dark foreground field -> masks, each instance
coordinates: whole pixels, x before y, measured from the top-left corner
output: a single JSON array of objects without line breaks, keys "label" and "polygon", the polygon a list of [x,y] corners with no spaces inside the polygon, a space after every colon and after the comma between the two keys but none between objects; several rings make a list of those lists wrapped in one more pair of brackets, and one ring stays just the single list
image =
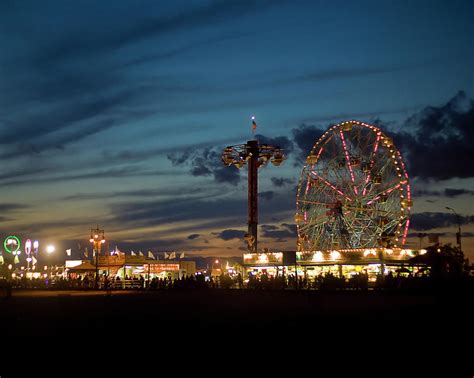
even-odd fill
[{"label": "dark foreground field", "polygon": [[473,294],[403,292],[351,291],[322,292],[314,291],[258,291],[226,290],[178,291],[143,292],[13,291],[12,297],[0,299],[0,320],[4,326],[2,335],[17,338],[45,335],[49,337],[71,337],[79,338],[84,335],[98,335],[107,339],[110,332],[119,332],[124,341],[135,335],[152,339],[165,336],[173,339],[199,337],[220,337],[224,334],[251,338],[257,333],[268,335],[294,335],[295,341],[300,338],[312,340],[327,336],[390,338],[395,336],[399,338],[407,337],[411,340],[425,336],[462,337],[472,341],[473,315]]}]

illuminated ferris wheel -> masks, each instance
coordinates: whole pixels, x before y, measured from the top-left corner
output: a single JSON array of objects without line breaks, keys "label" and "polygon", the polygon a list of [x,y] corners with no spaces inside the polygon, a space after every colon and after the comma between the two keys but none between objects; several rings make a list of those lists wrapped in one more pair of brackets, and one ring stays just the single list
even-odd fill
[{"label": "illuminated ferris wheel", "polygon": [[409,224],[409,214],[412,204],[407,172],[399,151],[395,148],[392,139],[388,137],[377,127],[357,121],[347,121],[333,126],[326,131],[316,143],[308,156],[300,178],[297,196],[297,212],[295,218],[298,230],[298,251],[318,251],[382,247],[393,248],[402,247],[406,240]]}]

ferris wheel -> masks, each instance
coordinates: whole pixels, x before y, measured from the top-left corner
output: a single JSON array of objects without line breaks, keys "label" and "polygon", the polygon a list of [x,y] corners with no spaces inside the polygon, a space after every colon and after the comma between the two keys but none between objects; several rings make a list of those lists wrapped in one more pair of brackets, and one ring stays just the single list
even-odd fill
[{"label": "ferris wheel", "polygon": [[408,176],[403,160],[392,139],[387,136],[377,127],[357,121],[347,121],[330,127],[316,143],[308,156],[300,178],[297,195],[297,212],[295,218],[298,231],[297,250],[302,251],[319,251],[366,248],[398,248],[404,246],[409,226],[409,215],[412,204]]}]

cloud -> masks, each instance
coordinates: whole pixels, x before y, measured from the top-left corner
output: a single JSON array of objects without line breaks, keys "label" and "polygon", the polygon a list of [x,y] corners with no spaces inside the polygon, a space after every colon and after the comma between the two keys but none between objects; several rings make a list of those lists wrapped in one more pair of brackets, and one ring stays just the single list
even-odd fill
[{"label": "cloud", "polygon": [[279,226],[271,225],[261,225],[262,233],[262,237],[276,239],[276,241],[281,242],[287,241],[287,239],[292,239],[296,240],[297,232],[296,225],[292,224],[283,223]]},{"label": "cloud", "polygon": [[274,198],[275,192],[271,191],[262,191],[264,192],[259,192],[259,198],[266,201],[270,201]]},{"label": "cloud", "polygon": [[[78,56],[90,56],[109,53],[114,50],[152,38],[164,36],[171,32],[190,31],[197,28],[225,22],[230,22],[245,15],[263,10],[278,3],[274,1],[234,0],[230,1],[213,1],[201,7],[185,7],[184,11],[172,14],[163,14],[161,7],[153,8],[142,17],[136,17],[133,8],[115,11],[104,5],[104,9],[97,14],[113,13],[114,18],[122,19],[119,24],[99,29],[99,23],[93,33],[86,33],[81,28],[79,32],[71,33],[57,43],[43,50],[36,63],[45,65],[66,59],[71,60]],[[89,23],[90,27],[94,27],[94,23]],[[159,15],[154,17],[155,12]]]},{"label": "cloud", "polygon": [[121,64],[119,68],[125,68],[145,64],[172,58],[190,51],[194,50],[198,48],[204,47],[222,42],[245,37],[253,35],[252,33],[229,33],[231,34],[220,35],[220,36],[207,39],[186,44],[175,48],[170,50],[162,51],[158,53],[146,55],[141,57],[132,59],[122,64]]},{"label": "cloud", "polygon": [[297,164],[299,164],[304,161],[305,161],[312,148],[317,141],[323,134],[326,130],[316,126],[303,124],[298,127],[292,130],[293,140],[299,150],[297,157]]},{"label": "cloud", "polygon": [[202,149],[199,149],[192,153],[188,150],[187,150],[180,154],[172,153],[167,155],[167,158],[176,166],[182,166],[189,167],[191,174],[196,177],[203,176],[213,176],[214,180],[219,183],[225,183],[233,185],[237,185],[240,181],[240,170],[233,166],[226,167],[222,164],[221,157],[221,153],[222,149],[216,150],[218,149],[207,147]]},{"label": "cloud", "polygon": [[198,229],[202,222],[211,220],[215,226],[222,226],[223,219],[229,217],[236,219],[236,225],[241,218],[241,223],[245,222],[246,208],[246,199],[229,198],[219,197],[214,193],[209,194],[204,194],[200,197],[188,198],[184,198],[179,201],[160,200],[150,201],[135,201],[120,203],[114,203],[110,205],[111,215],[115,216],[114,223],[124,228],[134,225],[134,227],[168,225],[171,223],[184,221],[188,223],[196,223],[191,226],[191,230]]},{"label": "cloud", "polygon": [[[115,225],[118,231],[130,228],[151,227],[158,228],[162,226],[168,227],[173,223],[173,232],[201,233],[225,227],[235,229],[245,224],[247,220],[247,198],[239,196],[233,193],[221,190],[210,193],[206,191],[199,195],[188,198],[184,197],[172,202],[168,198],[155,200],[137,200],[108,204],[110,215],[109,223]],[[269,222],[271,218],[285,219],[294,212],[294,197],[290,198],[286,195],[280,195],[276,193],[274,199],[270,202],[261,203],[259,218],[262,223]],[[179,222],[184,222],[183,226]]]},{"label": "cloud", "polygon": [[[373,123],[379,125],[393,137],[407,164],[410,176],[424,179],[445,180],[456,177],[463,178],[474,177],[474,164],[461,164],[460,162],[474,161],[474,150],[470,142],[474,139],[474,101],[468,98],[464,91],[460,91],[445,104],[439,107],[429,106],[407,118],[403,124],[403,132],[395,129],[399,126],[376,119]],[[312,125],[303,124],[292,130],[293,141],[299,151],[296,164],[303,162],[316,142],[328,128]],[[446,189],[444,195],[449,197],[469,193]]]},{"label": "cloud", "polygon": [[[474,164],[464,163],[474,161],[474,150],[471,143],[474,139],[474,101],[468,98],[464,91],[460,91],[445,104],[439,107],[429,106],[405,120],[404,127],[414,131],[393,133],[397,146],[404,154],[409,170],[410,175],[424,179],[445,180],[456,177],[463,178],[474,177]],[[455,192],[447,192],[447,196]]]},{"label": "cloud", "polygon": [[272,177],[271,180],[274,186],[278,187],[282,187],[286,185],[291,185],[295,182],[293,180],[288,178],[284,178],[280,177],[281,178],[276,177]]},{"label": "cloud", "polygon": [[193,240],[198,238],[202,235],[198,234],[191,234],[186,238],[189,240]]},{"label": "cloud", "polygon": [[166,189],[160,188],[162,189],[141,189],[125,191],[116,192],[96,193],[79,193],[63,197],[60,199],[67,200],[78,200],[101,199],[107,199],[125,197],[137,197],[141,198],[152,197],[171,197],[192,196],[198,194],[202,194],[203,190],[202,188],[178,188]]},{"label": "cloud", "polygon": [[429,197],[444,196],[450,198],[452,198],[464,195],[474,195],[474,190],[462,189],[447,188],[442,191],[430,190],[420,189],[422,190],[416,190],[413,192],[413,196],[416,197],[425,197],[423,196]]},{"label": "cloud", "polygon": [[2,185],[4,186],[21,185],[38,183],[44,183],[61,182],[81,180],[99,180],[115,178],[132,177],[159,176],[176,175],[176,172],[166,171],[155,171],[145,170],[135,166],[126,166],[126,167],[106,169],[104,170],[98,170],[81,173],[60,175],[61,176],[45,176],[45,175],[34,177],[17,180],[10,180],[7,178],[3,180]]},{"label": "cloud", "polygon": [[0,204],[0,213],[6,213],[13,212],[18,210],[22,210],[28,208],[29,206],[23,204],[15,203],[10,203],[8,204]]},{"label": "cloud", "polygon": [[259,134],[258,133],[255,137],[259,142],[259,144],[267,144],[278,147],[284,150],[285,155],[288,157],[293,150],[293,144],[291,140],[286,136],[269,137]]},{"label": "cloud", "polygon": [[[213,176],[214,180],[219,183],[227,183],[233,185],[237,185],[241,180],[240,170],[233,166],[224,166],[221,159],[221,156],[224,145],[220,148],[216,148],[208,147],[196,149],[192,153],[190,149],[185,150],[181,153],[170,153],[166,156],[174,166],[180,166],[189,167],[189,172],[194,176]],[[287,156],[293,149],[293,143],[287,136],[279,136],[274,138],[270,138],[262,135],[255,135],[260,144],[269,144],[280,147],[285,150]]]},{"label": "cloud", "polygon": [[217,237],[221,239],[226,241],[234,239],[239,239],[243,240],[244,236],[246,233],[246,231],[239,230],[233,229],[227,229],[217,234]]},{"label": "cloud", "polygon": [[223,183],[228,183],[233,185],[237,185],[240,181],[240,170],[233,166],[229,166],[231,167],[224,167],[214,170],[214,177],[216,182]]},{"label": "cloud", "polygon": [[[456,216],[451,213],[429,212],[425,212],[421,213],[416,213],[411,215],[410,220],[410,228],[413,230],[423,231],[438,228],[450,227],[458,224],[458,220]],[[462,224],[474,223],[474,216],[460,216],[461,225]]]},{"label": "cloud", "polygon": [[461,189],[454,189],[448,188],[444,190],[445,197],[446,196],[451,198],[463,195],[469,195],[473,196],[474,195],[474,191],[473,190]]}]

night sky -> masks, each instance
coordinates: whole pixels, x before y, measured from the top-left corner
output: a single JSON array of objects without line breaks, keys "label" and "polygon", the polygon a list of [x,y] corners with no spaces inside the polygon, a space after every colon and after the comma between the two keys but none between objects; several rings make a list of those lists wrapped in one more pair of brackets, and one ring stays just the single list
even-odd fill
[{"label": "night sky", "polygon": [[414,198],[410,246],[419,246],[418,233],[439,233],[441,242],[455,243],[456,217],[444,207],[453,207],[461,216],[466,254],[474,260],[474,94],[473,1],[135,1],[4,1],[0,2],[0,154],[0,237],[12,234],[57,244],[59,250],[85,248],[92,228],[98,224],[105,229],[110,248],[117,246],[123,250],[183,251],[205,255],[240,255],[245,247],[247,188],[246,171],[223,167],[219,157],[223,147],[247,141],[252,136],[250,116],[256,116],[260,141],[275,143],[286,149],[288,160],[280,167],[269,166],[260,170],[260,248],[295,250],[296,238],[294,220],[296,189],[304,158],[327,126],[350,118],[376,124],[392,135],[408,166]]}]

